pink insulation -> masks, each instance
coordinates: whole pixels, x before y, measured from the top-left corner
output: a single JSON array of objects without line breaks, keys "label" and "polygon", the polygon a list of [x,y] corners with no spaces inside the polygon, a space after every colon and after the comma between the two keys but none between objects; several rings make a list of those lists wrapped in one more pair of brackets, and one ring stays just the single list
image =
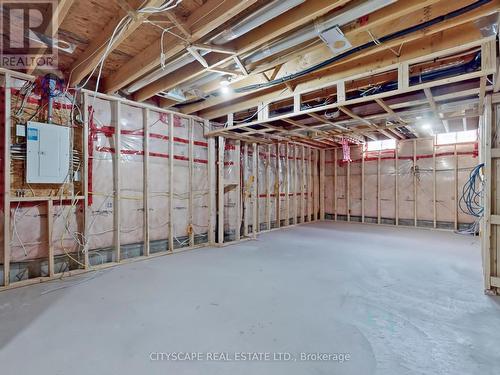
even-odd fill
[{"label": "pink insulation", "polygon": [[[395,224],[397,209],[400,225],[415,225],[415,192],[417,201],[416,210],[417,226],[432,226],[434,218],[434,174],[435,176],[436,208],[436,220],[439,227],[453,229],[457,215],[457,224],[471,224],[474,218],[462,212],[458,206],[457,201],[460,197],[462,189],[473,167],[479,164],[477,153],[477,143],[469,143],[435,146],[435,170],[434,172],[433,139],[419,139],[398,142],[397,160],[396,164],[396,150],[364,151],[364,164],[362,160],[362,146],[351,146],[352,163],[342,162],[342,149],[327,150],[325,165],[325,211],[328,217],[347,220],[348,206],[351,221],[360,221],[362,214],[362,179],[364,179],[364,214],[366,222],[377,222],[380,215],[381,223]],[[398,205],[396,208],[396,179],[398,184]],[[335,151],[338,155],[335,169]],[[349,202],[347,198],[347,190],[350,190]],[[347,178],[349,173],[349,187]],[[337,173],[336,183],[334,177]]]}]

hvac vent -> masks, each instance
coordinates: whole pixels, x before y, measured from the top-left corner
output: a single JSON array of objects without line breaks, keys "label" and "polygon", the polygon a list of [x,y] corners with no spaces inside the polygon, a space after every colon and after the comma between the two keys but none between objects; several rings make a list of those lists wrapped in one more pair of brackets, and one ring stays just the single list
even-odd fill
[{"label": "hvac vent", "polygon": [[332,51],[336,55],[341,53],[351,48],[352,46],[348,39],[344,35],[340,29],[340,28],[336,26],[322,31],[320,32],[319,36],[327,45]]}]

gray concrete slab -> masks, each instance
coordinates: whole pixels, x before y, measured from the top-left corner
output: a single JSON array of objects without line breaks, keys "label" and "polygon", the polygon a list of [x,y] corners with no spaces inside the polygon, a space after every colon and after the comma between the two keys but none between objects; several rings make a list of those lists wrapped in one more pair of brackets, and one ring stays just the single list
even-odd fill
[{"label": "gray concrete slab", "polygon": [[[227,247],[202,249],[125,265],[104,271],[0,293],[0,373],[5,374],[362,374],[500,374],[500,300],[483,295],[479,244],[477,239],[451,233],[367,225],[324,222],[306,225],[261,235],[258,240]],[[234,360],[241,352],[264,357],[268,353],[291,353],[294,357],[289,361]],[[151,360],[151,353],[170,353],[199,352],[202,360]],[[329,360],[301,360],[300,353],[332,353]],[[219,361],[208,353],[226,353],[231,360]],[[349,353],[350,359],[341,363],[334,353]]]}]

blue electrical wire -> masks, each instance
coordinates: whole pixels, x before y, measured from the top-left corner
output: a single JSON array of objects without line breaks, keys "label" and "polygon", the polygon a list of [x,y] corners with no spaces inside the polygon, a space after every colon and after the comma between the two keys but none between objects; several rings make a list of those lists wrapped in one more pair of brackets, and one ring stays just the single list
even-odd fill
[{"label": "blue electrical wire", "polygon": [[484,186],[481,177],[480,173],[485,163],[482,163],[474,167],[472,171],[471,171],[468,179],[464,185],[462,191],[462,195],[459,202],[459,206],[462,212],[466,214],[471,215],[478,218],[483,216],[484,207],[482,203],[483,190]]}]

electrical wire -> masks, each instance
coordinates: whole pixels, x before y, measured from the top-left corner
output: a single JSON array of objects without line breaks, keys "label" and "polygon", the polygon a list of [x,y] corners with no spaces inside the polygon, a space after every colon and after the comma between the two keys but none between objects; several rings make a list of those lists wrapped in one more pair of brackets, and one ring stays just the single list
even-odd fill
[{"label": "electrical wire", "polygon": [[484,208],[482,200],[483,196],[484,187],[484,183],[481,174],[482,169],[484,166],[484,162],[474,167],[472,171],[471,171],[468,179],[464,185],[462,191],[462,195],[459,201],[459,206],[462,212],[480,219],[483,216]]},{"label": "electrical wire", "polygon": [[317,71],[354,54],[382,43],[390,41],[430,27],[445,21],[455,18],[472,11],[482,6],[491,2],[493,0],[479,0],[474,3],[444,15],[436,17],[430,20],[408,28],[390,34],[379,38],[375,41],[373,40],[324,61],[304,70],[279,78],[264,83],[256,84],[234,89],[235,93],[242,93],[270,87],[288,82]]}]

